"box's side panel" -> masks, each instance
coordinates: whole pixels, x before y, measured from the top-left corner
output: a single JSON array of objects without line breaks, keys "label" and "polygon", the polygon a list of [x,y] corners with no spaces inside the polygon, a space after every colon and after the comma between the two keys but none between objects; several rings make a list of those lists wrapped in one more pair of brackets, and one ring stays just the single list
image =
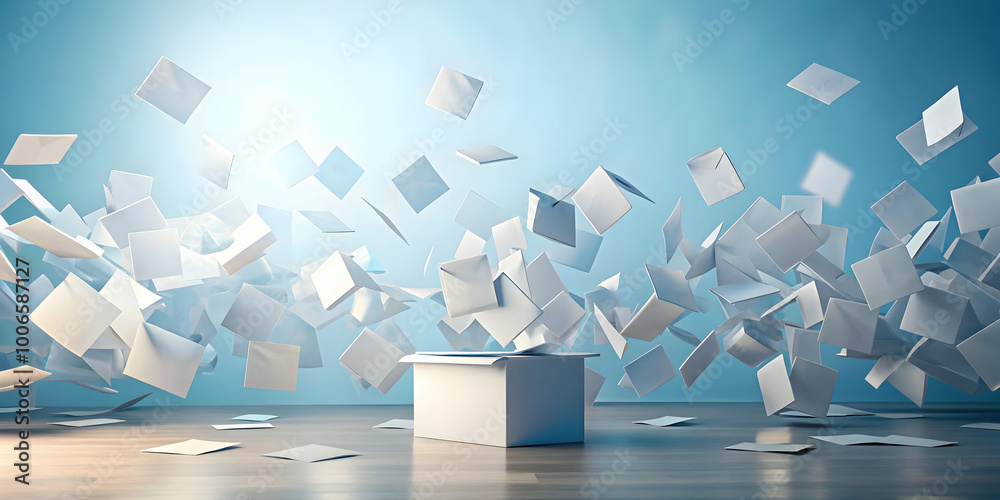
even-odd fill
[{"label": "box's side panel", "polygon": [[414,364],[414,436],[499,446],[506,446],[506,418],[504,361],[491,365],[430,364],[426,363]]},{"label": "box's side panel", "polygon": [[539,356],[508,359],[507,378],[507,446],[522,446],[540,444],[579,442],[584,440],[584,385],[583,358],[568,358],[549,356]]}]

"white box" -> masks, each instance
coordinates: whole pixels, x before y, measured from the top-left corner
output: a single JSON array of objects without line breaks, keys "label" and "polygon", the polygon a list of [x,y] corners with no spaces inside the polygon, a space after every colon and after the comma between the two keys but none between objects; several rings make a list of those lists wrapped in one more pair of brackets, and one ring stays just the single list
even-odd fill
[{"label": "white box", "polygon": [[504,447],[577,442],[584,441],[584,358],[599,355],[590,353],[565,353],[532,355],[509,353],[418,353],[404,357],[401,362],[414,363],[414,436],[420,437]]}]

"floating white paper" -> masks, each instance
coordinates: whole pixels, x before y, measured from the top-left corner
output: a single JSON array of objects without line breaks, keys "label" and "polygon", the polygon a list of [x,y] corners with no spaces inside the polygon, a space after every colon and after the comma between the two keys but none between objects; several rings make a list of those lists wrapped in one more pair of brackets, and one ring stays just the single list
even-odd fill
[{"label": "floating white paper", "polygon": [[483,81],[442,66],[426,101],[427,105],[448,113],[465,120],[470,113],[483,86]]},{"label": "floating white paper", "polygon": [[183,69],[165,57],[161,57],[151,72],[136,92],[136,96],[180,122],[185,124],[190,116],[211,88],[206,84]]},{"label": "floating white paper", "polygon": [[77,134],[56,135],[20,134],[5,160],[3,165],[54,165],[59,163],[77,138]]},{"label": "floating white paper", "polygon": [[788,86],[824,103],[829,105],[857,85],[859,81],[841,73],[818,64],[813,63],[786,84]]},{"label": "floating white paper", "polygon": [[518,159],[516,156],[494,145],[487,145],[468,149],[456,150],[457,155],[471,162],[481,165],[503,161]]}]

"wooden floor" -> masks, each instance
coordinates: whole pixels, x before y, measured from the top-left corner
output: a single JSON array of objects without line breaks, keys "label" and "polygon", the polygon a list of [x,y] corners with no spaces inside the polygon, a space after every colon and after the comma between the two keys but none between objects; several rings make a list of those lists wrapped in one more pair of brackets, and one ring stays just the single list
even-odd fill
[{"label": "wooden floor", "polygon": [[[704,498],[762,499],[767,498],[1000,498],[1000,432],[959,428],[964,423],[1000,421],[1000,407],[977,405],[931,406],[922,410],[907,405],[851,405],[869,411],[923,413],[926,419],[890,420],[871,416],[834,418],[829,421],[783,417],[764,417],[762,405],[725,403],[604,404],[587,411],[587,443],[505,449],[415,438],[409,430],[372,430],[371,426],[393,418],[412,418],[411,406],[193,407],[139,407],[107,416],[125,419],[127,423],[76,429],[46,425],[66,418],[48,416],[55,408],[32,413],[30,487],[13,483],[13,416],[0,415],[0,461],[5,464],[0,499],[73,498],[295,499],[304,498],[391,499],[435,499]],[[807,436],[835,433],[899,434],[960,442],[959,446],[931,449],[884,446],[835,446]],[[364,456],[308,464],[268,458],[260,454],[312,443],[357,450]],[[190,439],[242,442],[238,448],[195,457],[142,453],[138,450]],[[800,456],[722,450],[727,446],[745,441],[815,444],[816,449]],[[245,413],[277,413],[274,430],[215,431],[210,424],[232,423],[229,418]],[[667,415],[699,417],[690,424],[664,428],[635,425],[631,421]]]}]

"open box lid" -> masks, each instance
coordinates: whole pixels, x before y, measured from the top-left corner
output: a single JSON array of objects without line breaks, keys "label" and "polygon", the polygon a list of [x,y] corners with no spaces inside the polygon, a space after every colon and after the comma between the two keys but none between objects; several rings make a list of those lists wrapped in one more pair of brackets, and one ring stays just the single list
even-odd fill
[{"label": "open box lid", "polygon": [[499,361],[514,358],[543,357],[579,357],[583,358],[600,356],[596,353],[569,352],[563,353],[534,354],[512,351],[472,352],[420,352],[405,356],[399,361],[406,363],[462,364],[467,365],[491,365]]}]

